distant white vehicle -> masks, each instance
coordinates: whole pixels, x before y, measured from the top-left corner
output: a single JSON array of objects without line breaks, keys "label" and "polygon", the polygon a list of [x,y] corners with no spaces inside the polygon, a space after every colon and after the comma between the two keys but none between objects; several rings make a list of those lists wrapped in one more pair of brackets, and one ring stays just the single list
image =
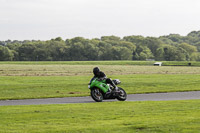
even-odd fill
[{"label": "distant white vehicle", "polygon": [[162,66],[162,62],[156,62],[155,61],[154,66]]}]

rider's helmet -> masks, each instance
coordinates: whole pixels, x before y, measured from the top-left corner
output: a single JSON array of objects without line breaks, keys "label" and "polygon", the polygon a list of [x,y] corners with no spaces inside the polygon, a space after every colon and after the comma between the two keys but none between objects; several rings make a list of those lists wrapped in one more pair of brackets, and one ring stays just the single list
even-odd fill
[{"label": "rider's helmet", "polygon": [[100,71],[99,67],[95,67],[94,69],[93,67],[93,71],[94,75],[97,75]]}]

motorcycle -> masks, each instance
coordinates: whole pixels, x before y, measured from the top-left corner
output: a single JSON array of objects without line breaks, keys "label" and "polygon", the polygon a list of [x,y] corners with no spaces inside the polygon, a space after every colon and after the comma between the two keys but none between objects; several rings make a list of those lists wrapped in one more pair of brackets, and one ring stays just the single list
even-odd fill
[{"label": "motorcycle", "polygon": [[[90,93],[92,98],[97,102],[102,102],[103,100],[110,99],[118,99],[120,101],[125,101],[127,99],[127,95],[124,89],[120,87],[117,87],[117,91],[112,85],[106,83],[106,79],[100,79],[96,78],[94,79],[88,84],[88,88],[89,88],[91,92]],[[118,79],[116,79],[114,80],[113,81],[116,86],[122,82]],[[110,93],[108,94],[105,93],[108,91],[110,91]]]}]

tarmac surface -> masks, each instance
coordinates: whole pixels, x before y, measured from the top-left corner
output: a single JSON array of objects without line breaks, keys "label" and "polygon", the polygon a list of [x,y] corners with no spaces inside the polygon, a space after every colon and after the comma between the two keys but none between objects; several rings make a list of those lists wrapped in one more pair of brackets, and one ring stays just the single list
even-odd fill
[{"label": "tarmac surface", "polygon": [[[162,93],[158,93],[140,94],[131,94],[127,96],[127,100],[125,101],[157,101],[176,100],[183,100],[196,99],[200,99],[200,91],[190,91],[188,92],[180,92]],[[15,100],[0,100],[0,106],[13,105],[31,105],[50,104],[63,104],[82,103],[94,103],[95,101],[89,96],[85,97],[74,97],[56,98],[37,99],[33,99]],[[117,99],[113,99],[115,100],[104,100],[103,102],[113,101],[117,101]]]}]

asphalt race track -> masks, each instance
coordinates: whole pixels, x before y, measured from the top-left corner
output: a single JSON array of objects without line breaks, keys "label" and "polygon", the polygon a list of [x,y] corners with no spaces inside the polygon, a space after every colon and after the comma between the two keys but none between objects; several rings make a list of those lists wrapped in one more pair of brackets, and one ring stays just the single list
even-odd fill
[{"label": "asphalt race track", "polygon": [[[163,93],[158,93],[140,94],[132,94],[128,95],[127,100],[128,101],[156,101],[175,100],[183,100],[196,99],[200,99],[200,91],[191,91],[189,92],[181,92]],[[38,99],[34,99],[16,100],[0,100],[0,106],[13,105],[31,105],[50,104],[63,104],[82,103],[94,103],[95,101],[89,96],[85,97],[74,97],[56,98]],[[118,101],[116,100],[105,100],[102,102],[114,101]]]}]

